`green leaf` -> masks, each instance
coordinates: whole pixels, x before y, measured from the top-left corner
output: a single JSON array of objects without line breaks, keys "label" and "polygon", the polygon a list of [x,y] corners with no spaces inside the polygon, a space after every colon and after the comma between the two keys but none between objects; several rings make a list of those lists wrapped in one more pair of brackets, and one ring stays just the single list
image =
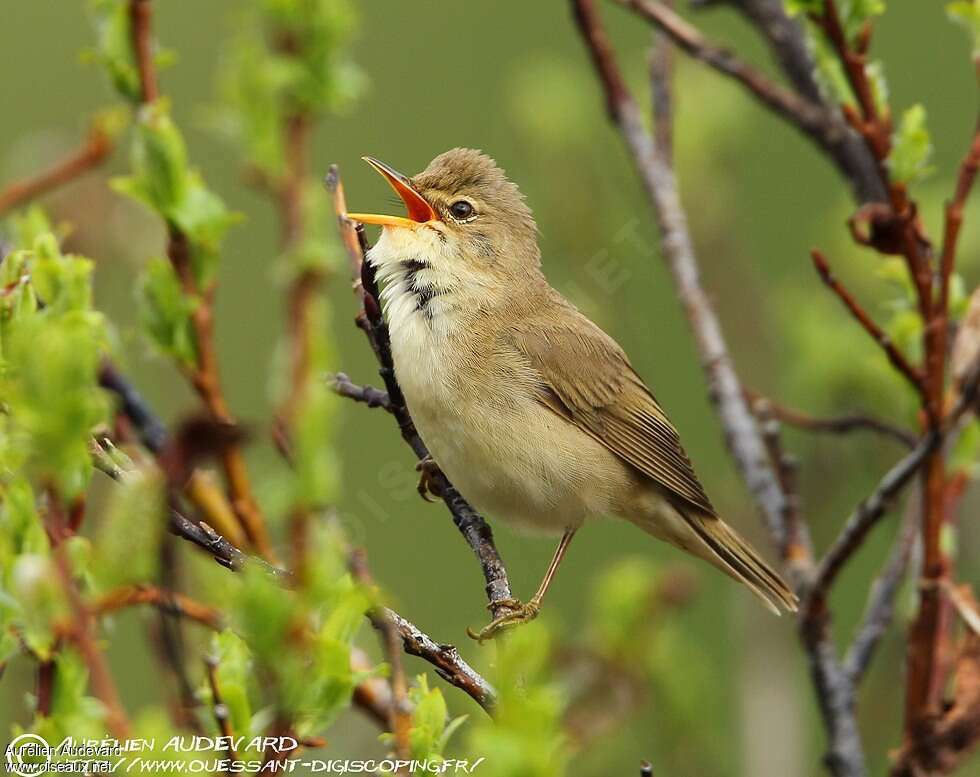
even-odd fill
[{"label": "green leaf", "polygon": [[562,726],[562,699],[550,676],[551,639],[544,622],[536,621],[513,631],[498,646],[497,668],[492,681],[498,692],[498,709],[494,720],[479,718],[469,732],[467,751],[484,757],[477,772],[483,777],[557,777],[564,774],[569,758],[569,752]]},{"label": "green leaf", "polygon": [[[142,101],[142,88],[133,49],[130,0],[89,0],[89,14],[96,37],[95,47],[82,51],[82,61],[99,63],[107,74],[113,87],[122,97],[135,104]],[[160,70],[170,65],[175,59],[174,52],[159,47],[155,41],[151,41],[151,49],[154,67]]]},{"label": "green leaf", "polygon": [[216,272],[221,244],[229,228],[242,219],[241,214],[229,211],[220,197],[206,187],[197,171],[188,174],[186,191],[184,197],[171,212],[170,217],[188,238],[191,244],[191,262],[197,288],[204,289],[210,285]]},{"label": "green leaf", "polygon": [[926,125],[926,110],[921,104],[916,104],[905,111],[893,138],[893,147],[887,162],[893,178],[897,181],[910,184],[919,182],[932,171],[930,161],[933,149],[931,138]]},{"label": "green leaf", "polygon": [[191,317],[198,301],[185,296],[180,283],[170,263],[163,259],[155,259],[149,263],[140,280],[138,288],[139,308],[143,325],[151,340],[162,352],[189,368],[197,363],[197,346]]},{"label": "green leaf", "polygon": [[885,0],[843,0],[840,6],[840,13],[846,32],[850,35],[855,34],[863,23],[883,14],[886,9]]},{"label": "green leaf", "polygon": [[159,563],[159,550],[165,531],[166,523],[164,485],[159,473],[136,469],[113,489],[104,519],[99,523],[94,544],[95,554],[91,567],[94,581],[98,589],[104,591],[118,586],[150,582],[156,579]]},{"label": "green leaf", "polygon": [[10,595],[16,607],[15,622],[19,628],[25,645],[43,661],[53,656],[56,641],[55,624],[67,616],[68,609],[59,575],[50,556],[24,553],[15,558],[10,575]]},{"label": "green leaf", "polygon": [[438,688],[429,689],[426,675],[419,675],[416,680],[416,685],[410,689],[409,695],[413,708],[409,737],[412,757],[420,760],[441,759],[444,743],[444,737],[448,716],[448,710],[444,697]]},{"label": "green leaf", "polygon": [[101,320],[91,313],[71,311],[59,316],[56,310],[46,310],[19,322],[5,337],[5,365],[7,369],[4,385],[15,431],[24,447],[26,465],[33,478],[52,484],[67,502],[85,489],[92,471],[88,443],[94,428],[105,421],[108,409],[106,399],[97,385],[97,371],[102,352]]},{"label": "green leaf", "polygon": [[129,5],[128,0],[89,0],[90,17],[96,33],[96,45],[94,49],[85,52],[85,58],[102,65],[115,89],[124,97],[136,103],[142,98],[140,80],[133,53]]},{"label": "green leaf", "polygon": [[143,106],[139,113],[131,154],[132,177],[113,179],[112,185],[119,191],[140,201],[169,220],[173,220],[173,215],[184,202],[187,196],[189,171],[186,147],[182,136],[170,117],[167,105],[161,101],[150,105]]},{"label": "green leaf", "polygon": [[[213,636],[211,644],[211,654],[216,663],[216,680],[222,700],[228,708],[231,726],[236,735],[241,736],[251,735],[252,708],[250,700],[255,670],[250,650],[244,641],[238,635],[227,629]],[[210,688],[205,680],[205,698],[211,698]]]}]

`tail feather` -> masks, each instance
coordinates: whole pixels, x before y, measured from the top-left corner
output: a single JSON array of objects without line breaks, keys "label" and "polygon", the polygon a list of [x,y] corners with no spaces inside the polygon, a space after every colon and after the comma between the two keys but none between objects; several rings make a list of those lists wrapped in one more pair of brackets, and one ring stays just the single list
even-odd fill
[{"label": "tail feather", "polygon": [[715,558],[709,560],[732,577],[742,582],[765,603],[768,608],[779,616],[781,607],[793,613],[798,609],[798,599],[781,578],[748,543],[720,518],[685,511],[683,515],[690,527],[704,543]]}]

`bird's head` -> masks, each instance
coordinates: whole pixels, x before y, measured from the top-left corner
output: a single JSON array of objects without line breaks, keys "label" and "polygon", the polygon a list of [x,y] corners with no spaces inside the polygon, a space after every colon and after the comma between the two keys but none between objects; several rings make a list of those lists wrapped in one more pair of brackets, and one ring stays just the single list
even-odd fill
[{"label": "bird's head", "polygon": [[532,215],[516,185],[510,181],[492,158],[476,150],[457,148],[439,155],[420,173],[410,179],[370,156],[364,159],[390,183],[407,208],[407,216],[350,213],[349,217],[362,223],[381,225],[384,229],[370,256],[371,261],[383,271],[392,264],[423,263],[430,283],[445,289],[471,286],[488,287],[494,279],[518,278],[539,267],[536,227]]}]

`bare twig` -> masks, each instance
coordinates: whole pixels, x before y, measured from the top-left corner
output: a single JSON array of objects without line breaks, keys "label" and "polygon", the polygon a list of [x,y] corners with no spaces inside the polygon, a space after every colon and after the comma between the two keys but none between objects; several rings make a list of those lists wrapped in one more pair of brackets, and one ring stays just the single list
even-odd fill
[{"label": "bare twig", "polygon": [[942,311],[948,311],[950,282],[952,276],[958,238],[963,219],[964,208],[980,167],[980,122],[979,120],[969,149],[961,165],[953,198],[946,204],[944,232],[940,264],[940,297],[939,306]]},{"label": "bare twig", "polygon": [[911,432],[887,421],[869,414],[854,413],[840,416],[828,417],[818,417],[778,403],[750,389],[746,389],[746,394],[753,406],[760,402],[765,403],[767,413],[785,425],[812,432],[836,434],[846,434],[854,431],[867,430],[895,440],[910,448],[916,445],[918,437]]},{"label": "bare twig", "polygon": [[833,274],[826,259],[818,249],[811,249],[811,255],[814,265],[822,280],[838,297],[851,314],[885,353],[890,362],[901,375],[907,379],[921,396],[925,392],[922,371],[912,365],[886,334],[875,322]]},{"label": "bare twig", "polygon": [[[378,300],[378,292],[373,270],[363,258],[367,247],[362,228],[357,228],[347,217],[346,203],[338,168],[332,165],[325,181],[332,196],[341,237],[349,256],[355,280],[355,289],[362,303],[362,309],[358,317],[358,325],[364,330],[380,364],[380,373],[385,385],[392,413],[397,421],[401,435],[420,461],[427,459],[428,451],[416,430],[407,409],[395,376],[390,350],[387,326],[383,320]],[[484,519],[471,507],[440,471],[430,473],[430,481],[445,503],[457,528],[478,557],[486,584],[486,591],[494,618],[504,613],[506,602],[513,599],[505,567],[495,546],[491,529]]]},{"label": "bare twig", "polygon": [[436,643],[416,626],[389,609],[385,613],[398,629],[406,653],[422,658],[432,665],[440,676],[449,683],[464,691],[489,713],[493,713],[497,700],[496,693],[490,684],[463,660],[454,646]]},{"label": "bare twig", "polygon": [[795,588],[800,591],[813,573],[813,547],[809,532],[800,515],[801,507],[797,484],[798,461],[783,450],[779,422],[772,411],[772,407],[767,400],[756,398],[752,403],[752,410],[758,418],[761,431],[769,453],[770,461],[777,473],[785,498],[784,516],[783,520],[786,527],[785,543],[780,549],[780,554],[786,564]]},{"label": "bare twig", "polygon": [[[650,0],[616,0],[622,5],[631,9],[664,32],[689,55],[737,82],[764,106],[796,128],[830,156],[855,187],[860,199],[880,199],[884,196],[872,159],[856,159],[851,131],[836,109],[825,104],[811,92],[795,92],[770,79],[766,74],[740,59],[732,52],[710,42],[691,24],[664,4]],[[781,28],[780,35],[786,36],[785,23]]]},{"label": "bare twig", "polygon": [[673,157],[673,95],[674,51],[669,36],[659,30],[655,30],[651,41],[649,57],[649,76],[654,140],[657,150],[669,159]]},{"label": "bare twig", "polygon": [[330,384],[333,390],[339,395],[367,405],[369,407],[383,409],[388,412],[393,412],[393,408],[387,393],[372,386],[354,384],[344,372],[333,375]]},{"label": "bare twig", "polygon": [[20,205],[68,182],[87,172],[102,163],[112,152],[114,144],[109,134],[97,124],[91,127],[87,137],[82,146],[65,158],[46,170],[32,177],[10,183],[0,191],[0,215]]},{"label": "bare twig", "polygon": [[[780,550],[789,547],[786,518],[792,511],[761,434],[750,411],[727,350],[718,320],[700,283],[697,263],[670,161],[658,154],[653,141],[643,126],[638,109],[615,62],[613,53],[592,0],[572,0],[575,18],[602,85],[610,118],[620,129],[653,204],[663,237],[664,252],[697,339],[702,362],[733,458],[761,510],[771,537]],[[836,777],[862,777],[865,773],[864,755],[854,708],[853,688],[844,673],[824,619],[804,622],[801,634],[810,662],[812,675],[829,740],[827,762]]]},{"label": "bare twig", "polygon": [[876,649],[892,620],[895,607],[895,600],[908,567],[910,557],[917,533],[917,526],[915,521],[916,509],[913,499],[910,503],[907,517],[887,562],[871,588],[865,612],[854,639],[844,658],[844,669],[854,686],[858,685],[870,663]]},{"label": "bare twig", "polygon": [[129,6],[131,41],[140,81],[142,101],[146,103],[153,103],[159,96],[154,60],[152,32],[152,17],[153,11],[152,0],[130,0]]},{"label": "bare twig", "polygon": [[844,564],[862,544],[865,537],[886,512],[904,487],[920,469],[928,456],[939,444],[940,436],[933,434],[926,434],[912,451],[892,467],[880,481],[871,494],[860,503],[851,515],[818,566],[809,595],[808,611],[822,606],[826,595]]},{"label": "bare twig", "polygon": [[220,630],[224,627],[222,614],[217,610],[176,591],[165,590],[153,585],[144,584],[127,586],[113,590],[102,596],[92,605],[93,614],[101,615],[136,605],[149,604],[167,613],[196,622],[214,630]]},{"label": "bare twig", "polygon": [[[881,179],[877,161],[869,151],[862,137],[841,121],[839,108],[824,97],[814,75],[818,70],[799,19],[788,17],[782,0],[717,0],[735,8],[758,32],[767,44],[774,59],[786,77],[800,95],[813,102],[821,104],[836,117],[845,130],[829,136],[823,150],[851,186],[859,203],[887,200],[887,193]],[[708,5],[713,0],[699,0],[696,5]]]},{"label": "bare twig", "polygon": [[[486,711],[490,712],[496,699],[491,686],[461,658],[454,647],[437,643],[413,624],[390,609],[385,608],[384,614],[396,625],[406,652],[422,658],[432,664],[439,675],[474,698]],[[248,565],[255,565],[274,578],[281,586],[292,587],[295,583],[295,577],[290,571],[271,565],[260,558],[247,555],[204,523],[196,524],[175,510],[170,510],[170,531],[204,550],[223,566],[238,572]],[[375,717],[384,709],[386,722],[390,700],[378,692],[373,682],[368,687],[354,694],[369,708],[368,713]]]}]

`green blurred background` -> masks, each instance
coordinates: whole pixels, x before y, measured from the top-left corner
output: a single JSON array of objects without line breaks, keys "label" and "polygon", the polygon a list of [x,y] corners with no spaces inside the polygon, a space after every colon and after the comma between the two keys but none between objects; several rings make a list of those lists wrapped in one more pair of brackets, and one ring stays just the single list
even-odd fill
[{"label": "green blurred background", "polygon": [[[622,343],[674,419],[718,509],[759,544],[766,544],[755,513],[726,453],[681,309],[660,256],[653,219],[617,134],[608,126],[593,74],[564,2],[417,2],[362,4],[354,57],[369,78],[368,90],[345,117],[324,120],[316,134],[315,168],[340,163],[351,208],[370,211],[390,207],[386,185],[358,159],[369,153],[410,174],[453,145],[478,147],[493,155],[521,187],[538,220],[545,270],[553,283]],[[714,298],[743,380],[757,390],[818,414],[866,408],[912,424],[912,405],[875,350],[821,287],[809,264],[808,248],[821,245],[844,278],[882,315],[895,292],[877,274],[879,260],[850,246],[843,224],[851,208],[847,188],[811,146],[719,76],[678,56],[676,151],[680,180],[707,287]],[[689,566],[697,575],[697,596],[677,618],[685,648],[670,654],[674,688],[649,688],[637,710],[578,757],[572,772],[581,777],[633,773],[640,758],[650,758],[664,775],[816,775],[823,738],[793,620],[771,618],[744,591],[623,524],[587,526],[573,546],[546,607],[546,618],[565,635],[586,627],[585,603],[600,571],[631,554]],[[195,163],[230,206],[247,216],[225,243],[217,307],[218,341],[227,392],[237,415],[254,426],[254,470],[271,472],[280,466],[267,437],[273,350],[282,330],[282,289],[276,278],[277,225],[266,198],[244,184],[239,151],[207,130],[206,107],[215,97],[215,77],[240,4],[230,0],[156,3],[156,36],[179,56],[161,79]],[[393,606],[438,639],[455,642],[478,665],[493,654],[465,639],[464,628],[486,620],[480,571],[441,506],[424,504],[416,495],[414,461],[388,416],[346,403],[339,445],[345,484],[339,511],[354,540],[367,546],[375,576],[392,594]],[[4,0],[0,16],[3,73],[0,130],[0,182],[37,170],[77,144],[92,113],[113,100],[98,68],[80,64],[79,52],[93,40],[82,2],[70,0]],[[163,233],[152,217],[105,186],[127,166],[123,147],[107,167],[44,199],[55,219],[75,224],[67,247],[97,259],[97,304],[115,322],[124,363],[154,406],[171,421],[196,404],[172,366],[151,353],[135,326],[134,281],[140,264],[162,252]],[[873,52],[884,60],[895,110],[920,102],[928,109],[936,172],[917,191],[932,229],[976,116],[976,91],[966,37],[946,20],[939,4],[894,2],[877,27]],[[802,460],[801,484],[806,512],[819,548],[901,451],[893,444],[863,437],[816,439],[789,432],[786,443]],[[881,771],[887,748],[897,744],[902,670],[901,642],[893,629],[862,694],[862,719],[873,767]],[[159,698],[158,670],[134,615],[117,620],[112,656],[127,703],[134,708]],[[375,362],[353,320],[355,305],[342,267],[330,281],[339,367],[360,382],[377,382]],[[834,600],[838,635],[847,636],[862,608],[868,581],[884,557],[898,521],[891,519],[846,572]],[[502,525],[495,532],[518,596],[533,591],[554,547],[552,538],[518,536]],[[603,9],[626,71],[645,102],[647,27],[612,6]],[[766,54],[736,14],[722,8],[695,14],[699,26],[767,69]],[[360,756],[383,751],[372,728],[352,712],[330,734],[332,753]],[[21,716],[31,677],[13,665],[0,686],[0,729]],[[979,236],[975,207],[965,231],[962,272],[969,290],[975,285]],[[962,576],[977,581],[976,529],[963,521]],[[451,688],[446,693],[454,713],[481,713]],[[914,603],[907,591],[899,609],[904,620]]]}]

